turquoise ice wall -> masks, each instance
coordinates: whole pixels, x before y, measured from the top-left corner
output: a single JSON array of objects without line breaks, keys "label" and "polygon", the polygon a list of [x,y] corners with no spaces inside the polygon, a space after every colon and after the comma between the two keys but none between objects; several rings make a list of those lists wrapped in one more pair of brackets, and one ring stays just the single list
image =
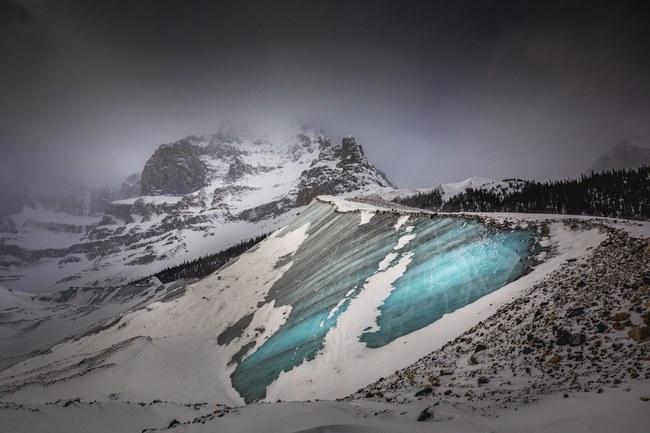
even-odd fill
[{"label": "turquoise ice wall", "polygon": [[[360,225],[359,213],[338,213],[328,204],[314,202],[284,232],[291,231],[309,222],[308,236],[291,259],[294,263],[271,288],[266,301],[275,300],[275,306],[292,305],[292,310],[285,324],[270,338],[239,362],[231,376],[233,386],[248,402],[264,398],[267,386],[277,378],[279,374],[315,357],[322,348],[325,337],[349,303],[362,290],[367,279],[378,271],[380,262],[391,252],[400,254],[412,253],[412,259],[404,274],[393,283],[394,289],[381,307],[376,330],[366,332],[357,337],[370,348],[381,347],[402,336],[433,323],[443,315],[466,305],[516,279],[527,270],[530,251],[534,241],[534,233],[527,230],[501,230],[487,226],[476,220],[451,217],[412,216],[396,231],[395,225],[400,215],[389,213],[376,214],[367,224]],[[399,239],[406,234],[416,235],[404,248],[394,251]],[[278,258],[280,266],[288,258]],[[334,314],[330,312],[338,303],[339,307]]]}]

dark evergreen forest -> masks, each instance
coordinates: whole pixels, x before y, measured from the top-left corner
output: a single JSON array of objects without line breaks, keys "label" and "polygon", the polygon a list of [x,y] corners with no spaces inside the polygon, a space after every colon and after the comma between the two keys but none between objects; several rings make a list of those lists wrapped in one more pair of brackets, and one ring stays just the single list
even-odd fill
[{"label": "dark evergreen forest", "polygon": [[179,265],[165,269],[157,273],[146,278],[157,277],[161,282],[166,283],[174,281],[183,278],[202,278],[212,273],[228,262],[229,260],[238,256],[267,237],[269,234],[264,234],[257,237],[245,240],[230,247],[214,254],[208,255],[192,261],[185,262]]},{"label": "dark evergreen forest", "polygon": [[432,210],[454,212],[505,212],[548,213],[586,215],[640,219],[650,219],[650,167],[642,167],[637,169],[604,171],[581,176],[575,179],[542,182],[534,181],[518,181],[517,187],[509,191],[498,189],[470,189],[443,202],[442,193],[438,190],[394,199],[400,204]]}]

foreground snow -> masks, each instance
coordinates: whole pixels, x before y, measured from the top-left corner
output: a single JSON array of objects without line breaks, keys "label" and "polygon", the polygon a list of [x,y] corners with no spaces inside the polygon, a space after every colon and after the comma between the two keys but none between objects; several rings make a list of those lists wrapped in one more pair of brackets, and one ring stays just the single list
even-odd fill
[{"label": "foreground snow", "polygon": [[[432,418],[423,422],[416,422],[419,415],[427,406],[421,402],[403,405],[365,401],[341,402],[331,401],[255,404],[230,410],[212,405],[182,405],[170,403],[139,404],[118,402],[91,403],[63,402],[53,405],[29,405],[20,407],[0,406],[0,424],[4,431],[16,433],[113,433],[117,431],[128,433],[139,433],[148,428],[164,431],[214,433],[218,432],[237,433],[261,432],[270,433],[377,433],[427,432],[432,433],[481,433],[488,432],[573,433],[583,431],[595,433],[643,433],[650,424],[650,402],[641,399],[650,396],[650,381],[640,381],[629,388],[597,394],[578,394],[565,398],[559,395],[545,397],[538,402],[516,410],[503,410],[496,416],[484,416],[442,405],[431,408]],[[180,423],[172,429],[166,429],[175,422]]]},{"label": "foreground snow", "polygon": [[[631,342],[627,329],[643,320],[643,305],[650,306],[644,270],[649,262],[650,248],[645,240],[650,234],[650,224],[584,217],[510,214],[440,215],[368,200],[362,202],[323,196],[290,224],[211,276],[188,287],[183,296],[125,314],[107,328],[70,341],[0,372],[0,424],[14,431],[141,431],[146,428],[166,428],[178,423],[177,431],[360,432],[436,431],[453,432],[515,431],[550,432],[577,431],[638,432],[648,425],[650,403],[640,399],[650,394],[648,341]],[[495,233],[532,229],[542,249],[531,272],[415,330],[372,348],[362,338],[381,330],[380,319],[397,284],[413,265],[433,220],[457,225],[457,231],[438,233],[455,238],[473,224],[488,224]],[[605,393],[583,392],[601,385],[594,381],[570,389],[565,399],[557,387],[531,386],[530,376],[509,374],[523,369],[532,357],[544,365],[533,379],[543,380],[546,368],[554,370],[553,381],[578,380],[561,376],[566,364],[556,364],[592,347],[586,344],[603,337],[600,357],[617,365],[615,386],[603,386]],[[530,322],[544,329],[533,336],[551,338],[555,324],[589,335],[576,345],[544,346],[528,358],[518,355]],[[579,327],[592,326],[590,312],[602,314],[602,305],[635,310],[626,323],[612,332],[613,322],[597,335]],[[231,409],[214,404],[241,405],[246,395],[260,396],[248,387],[262,374],[265,401],[323,399],[330,401],[256,404]],[[607,290],[593,290],[603,268],[622,266],[610,257],[635,266],[622,272]],[[458,369],[423,398],[415,396],[439,369],[442,360]],[[313,352],[303,352],[304,334],[322,337],[322,346]],[[282,371],[267,370],[267,359],[280,360],[289,353],[294,364],[281,364]],[[494,375],[489,385],[478,384],[480,395],[462,393],[476,386],[477,374]],[[17,306],[25,301],[25,297],[4,290],[0,295]],[[333,401],[375,381],[351,400]],[[426,407],[434,416],[425,422],[415,421]],[[475,346],[483,338],[490,345],[475,356]],[[301,315],[304,310],[316,311],[317,322]],[[582,306],[582,313],[569,319],[569,309]],[[523,389],[524,403],[509,398]],[[586,288],[580,291],[576,283],[584,273]],[[160,399],[176,403],[134,404]],[[494,404],[500,398],[516,409]],[[635,374],[617,376],[631,366]],[[79,398],[80,402],[44,403]],[[572,360],[567,371],[576,372]],[[336,286],[341,280],[350,286]],[[505,387],[506,395],[497,395]]]},{"label": "foreground snow", "polygon": [[[274,234],[224,269],[188,287],[183,295],[168,302],[153,302],[145,308],[125,314],[104,330],[56,345],[50,350],[0,372],[3,401],[40,402],[76,397],[104,400],[112,393],[125,400],[152,400],[157,398],[181,401],[196,399],[232,405],[243,403],[242,393],[250,400],[262,398],[299,400],[342,397],[425,356],[472,327],[566,262],[586,254],[606,237],[598,229],[574,230],[561,222],[552,223],[541,241],[551,254],[526,275],[466,305],[453,305],[443,315],[368,347],[363,336],[377,334],[383,306],[420,252],[417,245],[427,245],[427,230],[439,223],[456,230],[440,232],[439,240],[451,235],[449,249],[460,241],[472,246],[479,236],[479,249],[489,246],[482,224],[462,219],[433,219],[412,209],[392,210],[380,204],[363,203],[323,196],[289,226]],[[321,346],[295,356],[291,352],[308,346],[321,337]],[[269,369],[265,356],[273,356],[273,362],[285,362]],[[487,275],[469,284],[482,284]],[[456,276],[440,275],[446,281]]]}]

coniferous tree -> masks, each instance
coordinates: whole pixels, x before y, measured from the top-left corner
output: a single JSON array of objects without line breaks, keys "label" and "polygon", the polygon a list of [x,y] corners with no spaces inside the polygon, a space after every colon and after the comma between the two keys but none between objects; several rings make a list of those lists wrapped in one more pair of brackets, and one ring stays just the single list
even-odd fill
[{"label": "coniferous tree", "polygon": [[171,282],[183,278],[202,278],[214,272],[225,264],[230,260],[240,255],[267,237],[268,233],[240,242],[226,249],[213,254],[202,257],[193,261],[185,262],[180,265],[165,269],[151,276],[142,280],[145,280],[154,276],[164,283]]},{"label": "coniferous tree", "polygon": [[394,200],[401,204],[433,210],[455,212],[521,212],[587,215],[639,219],[650,219],[650,166],[636,169],[613,170],[581,176],[577,179],[541,182],[533,181],[517,181],[517,187],[511,190],[491,189],[469,189],[443,202],[441,193],[438,189],[428,193],[420,193]]}]

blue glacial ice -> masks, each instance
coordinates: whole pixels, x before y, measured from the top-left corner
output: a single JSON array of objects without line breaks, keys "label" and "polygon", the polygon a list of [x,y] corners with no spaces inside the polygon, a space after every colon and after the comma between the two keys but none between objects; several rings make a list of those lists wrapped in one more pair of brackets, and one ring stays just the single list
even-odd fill
[{"label": "blue glacial ice", "polygon": [[356,337],[370,348],[381,347],[400,337],[429,325],[444,315],[464,306],[520,277],[530,266],[529,259],[536,235],[530,230],[501,230],[472,219],[424,215],[411,217],[396,229],[396,223],[400,215],[393,213],[378,213],[361,226],[359,213],[339,213],[329,204],[314,202],[283,233],[289,232],[309,222],[308,236],[291,258],[279,258],[278,267],[291,259],[292,265],[269,290],[266,302],[275,302],[275,306],[290,305],[292,309],[286,321],[271,337],[238,361],[231,375],[232,385],[248,402],[265,398],[267,388],[281,373],[316,357],[322,349],[325,336],[336,325],[338,317],[345,312],[350,301],[362,290],[367,279],[406,253],[413,257],[404,274],[395,281],[391,293],[380,307],[376,323],[368,323],[366,331]]}]

